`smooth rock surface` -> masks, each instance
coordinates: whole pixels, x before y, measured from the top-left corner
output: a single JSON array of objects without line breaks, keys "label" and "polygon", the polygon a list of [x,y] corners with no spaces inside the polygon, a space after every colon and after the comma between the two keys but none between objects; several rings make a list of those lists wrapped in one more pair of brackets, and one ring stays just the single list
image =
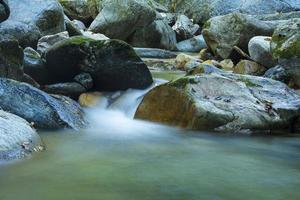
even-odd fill
[{"label": "smooth rock surface", "polygon": [[190,39],[182,41],[176,44],[177,50],[183,52],[199,52],[203,49],[207,48],[207,45],[202,35],[198,35]]}]

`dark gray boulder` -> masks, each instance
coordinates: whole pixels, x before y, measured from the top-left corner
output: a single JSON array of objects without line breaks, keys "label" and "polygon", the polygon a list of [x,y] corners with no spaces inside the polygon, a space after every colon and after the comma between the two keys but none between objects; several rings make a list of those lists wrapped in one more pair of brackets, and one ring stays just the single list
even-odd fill
[{"label": "dark gray boulder", "polygon": [[51,94],[55,94],[67,96],[77,100],[79,96],[83,93],[87,92],[86,88],[84,87],[80,84],[76,82],[67,82],[65,83],[59,83],[48,85],[43,86],[43,91],[44,91]]},{"label": "dark gray boulder", "polygon": [[86,124],[83,111],[79,105],[74,101],[66,97],[54,97],[28,84],[15,81],[10,79],[0,78],[0,107],[4,110],[11,113],[15,114],[25,119],[29,122],[33,122],[36,128],[49,129],[54,129],[71,128],[77,130],[84,127]]},{"label": "dark gray boulder", "polygon": [[48,50],[45,56],[47,68],[54,83],[63,82],[69,82],[73,81],[75,76],[83,72],[89,73],[92,76],[94,84],[94,88],[100,90],[124,90],[130,88],[142,89],[147,87],[152,84],[152,77],[147,67],[141,59],[136,54],[131,46],[126,43],[119,40],[95,40],[80,36],[76,36],[57,43]]},{"label": "dark gray boulder", "polygon": [[10,9],[7,3],[7,0],[0,0],[0,24],[3,20],[4,22],[7,18],[8,20],[8,18],[10,14]]}]

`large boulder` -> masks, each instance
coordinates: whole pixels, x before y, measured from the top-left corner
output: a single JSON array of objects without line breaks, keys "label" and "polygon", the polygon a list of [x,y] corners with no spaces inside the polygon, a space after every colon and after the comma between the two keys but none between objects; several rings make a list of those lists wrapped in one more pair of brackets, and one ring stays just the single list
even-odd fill
[{"label": "large boulder", "polygon": [[10,79],[0,78],[0,107],[4,110],[17,115],[25,119],[29,122],[32,122],[36,128],[53,129],[71,128],[77,130],[85,126],[84,114],[80,106],[74,101],[66,97],[55,96],[54,97],[29,85],[25,83],[18,82]]},{"label": "large boulder", "polygon": [[100,12],[89,28],[90,31],[104,34],[110,38],[114,39],[118,39],[125,40],[133,33],[138,29],[148,25],[153,22],[156,16],[155,10],[149,6],[146,0],[124,0],[120,1],[110,0],[104,0],[102,3],[102,8]]},{"label": "large boulder", "polygon": [[271,51],[271,39],[270,37],[260,36],[255,36],[257,37],[253,37],[249,42],[248,47],[249,54],[251,58],[252,59],[258,63],[268,68],[272,68],[272,67],[276,66],[277,62],[276,59],[273,58]]},{"label": "large boulder", "polygon": [[272,37],[271,45],[271,49],[273,57],[279,59],[279,64],[286,69],[291,76],[295,83],[297,87],[300,87],[300,19],[293,19],[284,24],[283,24],[276,29]]},{"label": "large boulder", "polygon": [[300,9],[300,4],[298,0],[237,0],[183,0],[155,0],[169,7],[170,11],[186,14],[189,18],[193,18],[196,23],[203,23],[212,17],[217,16],[224,15],[233,12],[237,11],[242,13],[255,15],[260,14],[269,14],[281,12],[288,12],[298,10]]},{"label": "large boulder", "polygon": [[40,36],[48,35],[53,34],[64,31],[65,27],[63,9],[59,3],[55,0],[32,1],[24,0],[8,0],[9,5],[11,12],[8,20],[5,21],[0,24],[0,34],[8,33],[12,35],[18,39],[20,44],[24,47],[30,46],[35,47],[36,43]]},{"label": "large boulder", "polygon": [[83,72],[91,73],[94,83],[94,88],[100,90],[124,90],[130,88],[135,88],[140,89],[148,87],[152,82],[152,77],[147,67],[143,62],[136,54],[131,46],[124,42],[117,40],[94,40],[86,37],[76,36],[57,43],[48,50],[45,56],[48,71],[54,82],[65,82],[72,81],[75,76]]},{"label": "large boulder", "polygon": [[65,14],[70,18],[80,20],[86,23],[89,23],[93,21],[96,17],[99,12],[98,10],[99,8],[99,2],[102,0],[78,0],[74,1],[70,0],[59,0],[60,4],[63,6]]},{"label": "large boulder", "polygon": [[244,75],[238,75],[230,73],[222,73],[216,74],[200,74],[193,76],[188,76],[157,87],[153,89],[145,96],[136,113],[135,117],[139,119],[149,120],[182,127],[194,129],[212,129],[220,131],[266,130],[281,129],[292,127],[296,122],[300,115],[300,97],[295,91],[290,89],[283,83],[270,79],[260,77]]},{"label": "large boulder", "polygon": [[168,25],[166,21],[162,20],[155,20],[154,22],[147,26],[143,28],[136,31],[133,35],[130,40],[130,44],[136,47],[158,48],[163,49],[171,50],[175,50],[177,41],[176,39],[176,35],[172,28]]},{"label": "large boulder", "polygon": [[41,150],[42,148],[41,144],[41,140],[39,136],[36,132],[30,125],[27,121],[13,114],[7,113],[0,109],[0,160],[9,160],[14,159],[21,158],[32,152]]},{"label": "large boulder", "polygon": [[18,41],[11,37],[6,35],[0,35],[0,77],[4,77],[13,79],[18,80],[22,80],[23,76],[23,49],[19,46]]},{"label": "large boulder", "polygon": [[227,15],[215,17],[211,19],[206,23],[202,32],[205,40],[210,49],[217,55],[224,59],[229,58],[235,46],[237,46],[243,50],[244,52],[248,52],[248,44],[251,38],[258,35],[265,36],[271,36],[274,30],[274,26],[244,14],[238,13],[232,13]]},{"label": "large boulder", "polygon": [[7,0],[0,0],[0,24],[3,20],[4,22],[7,18],[8,20],[8,18],[10,14],[10,9],[7,3]]}]

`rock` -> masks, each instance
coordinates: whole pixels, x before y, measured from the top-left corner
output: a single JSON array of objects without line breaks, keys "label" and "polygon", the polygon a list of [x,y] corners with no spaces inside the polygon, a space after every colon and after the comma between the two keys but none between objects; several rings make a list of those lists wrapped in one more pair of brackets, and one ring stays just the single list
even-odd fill
[{"label": "rock", "polygon": [[10,9],[7,3],[7,0],[0,0],[0,23],[6,20],[6,18],[7,20],[10,14]]},{"label": "rock", "polygon": [[42,90],[50,94],[55,94],[62,95],[70,97],[74,99],[77,99],[80,95],[81,94],[87,91],[85,87],[84,87],[80,84],[76,82],[68,82],[64,83],[58,83],[49,85],[45,85]]},{"label": "rock", "polygon": [[38,151],[42,149],[42,143],[40,137],[27,121],[15,115],[0,110],[0,160],[9,160],[21,158],[35,151]]},{"label": "rock", "polygon": [[167,50],[152,48],[134,48],[134,49],[138,56],[139,56],[143,58],[156,58],[165,59],[172,58],[176,58],[177,54],[173,52]]},{"label": "rock", "polygon": [[18,80],[22,80],[23,74],[23,51],[21,47],[19,46],[18,41],[11,37],[6,35],[0,35],[0,77],[3,77]]},{"label": "rock", "polygon": [[130,46],[124,42],[117,40],[112,40],[98,41],[84,37],[76,36],[57,43],[48,50],[45,56],[47,68],[53,79],[54,83],[61,82],[67,82],[72,81],[75,76],[83,72],[89,73],[92,77],[94,81],[94,88],[98,90],[108,90],[112,91],[117,90],[124,90],[130,88],[142,89],[147,87],[152,84],[152,77],[147,67]]},{"label": "rock", "polygon": [[95,107],[100,101],[100,100],[102,97],[103,96],[102,93],[98,92],[91,92],[89,93],[84,93],[80,95],[79,100],[80,105],[84,107]]},{"label": "rock", "polygon": [[58,42],[69,38],[69,35],[67,31],[59,33],[52,35],[48,35],[43,37],[39,39],[37,47],[37,52],[42,55],[46,53],[46,51],[56,43]]},{"label": "rock", "polygon": [[102,3],[102,8],[100,12],[96,18],[92,23],[89,28],[89,30],[95,33],[101,33],[113,39],[118,39],[125,40],[137,30],[152,23],[156,16],[155,10],[150,7],[145,0],[126,0],[122,1],[108,0],[104,0]]},{"label": "rock", "polygon": [[71,128],[77,130],[83,128],[86,124],[84,118],[84,114],[81,108],[77,103],[70,99],[66,97],[53,97],[42,91],[25,83],[21,83],[10,79],[0,78],[0,106],[3,110],[8,111],[21,117],[25,119],[29,122],[33,122],[36,128],[50,129],[54,129]]},{"label": "rock", "polygon": [[35,47],[38,39],[42,36],[49,35],[64,31],[65,29],[63,10],[60,4],[55,0],[44,0],[37,3],[36,1],[20,0],[8,0],[9,5],[11,12],[8,20],[5,21],[0,24],[0,34],[8,33],[16,38],[19,42],[22,47],[29,47],[27,46]]},{"label": "rock", "polygon": [[176,32],[177,36],[177,39],[182,40],[186,40],[192,38],[195,34],[200,28],[199,25],[193,23],[189,18],[184,15],[179,15],[177,18],[177,19],[174,26],[171,28]]},{"label": "rock", "polygon": [[257,36],[255,37],[254,37],[249,41],[248,48],[251,59],[252,59],[256,62],[268,68],[270,68],[274,67],[277,63],[277,61],[272,57],[271,50],[271,38],[269,37],[261,36]]},{"label": "rock", "polygon": [[264,77],[272,79],[283,82],[287,84],[290,82],[291,78],[286,70],[282,67],[278,65],[274,67],[269,69],[265,72]]},{"label": "rock", "polygon": [[30,75],[24,73],[23,77],[21,81],[22,82],[27,83],[34,87],[39,88],[40,88],[40,84],[35,81]]},{"label": "rock", "polygon": [[233,13],[223,16],[215,17],[209,20],[204,27],[202,33],[207,44],[214,54],[219,56],[224,59],[226,59],[230,57],[235,45],[245,52],[248,53],[248,44],[251,38],[261,35],[266,36],[272,35],[274,28],[266,23],[258,20],[252,17],[238,13]]},{"label": "rock", "polygon": [[241,60],[234,68],[233,72],[238,74],[242,74],[258,76],[263,75],[266,71],[267,69],[255,62],[248,60]]},{"label": "rock", "polygon": [[74,81],[75,81],[80,84],[87,90],[92,89],[93,87],[93,80],[90,74],[88,73],[82,73],[74,77]]},{"label": "rock", "polygon": [[232,60],[228,59],[224,59],[226,60],[221,60],[223,61],[219,62],[220,67],[225,70],[229,71],[233,71],[234,67],[234,62],[233,64]]},{"label": "rock", "polygon": [[108,40],[109,38],[102,34],[98,33],[94,33],[90,31],[85,31],[81,33],[83,34],[82,35],[88,38],[96,40]]},{"label": "rock", "polygon": [[70,18],[80,20],[86,23],[91,23],[95,17],[96,17],[99,12],[98,10],[99,4],[99,0],[78,0],[74,1],[66,0],[59,0],[64,9],[65,14]]},{"label": "rock", "polygon": [[254,17],[260,20],[268,21],[281,20],[287,20],[295,18],[300,18],[300,11],[295,11],[291,12],[283,13],[281,12],[273,14],[266,14],[258,15],[254,15]]},{"label": "rock", "polygon": [[[153,70],[157,71],[158,73],[162,71],[172,71],[171,73],[177,70],[175,65],[174,60],[169,59],[165,59],[163,60],[155,58],[153,59],[149,58],[151,59],[146,58],[148,59],[143,59],[144,63],[146,64],[153,74]],[[180,71],[179,71],[179,73],[184,73]]]},{"label": "rock", "polygon": [[162,20],[164,20],[168,25],[172,27],[174,24],[175,26],[175,23],[177,18],[177,14],[175,13],[160,13]]},{"label": "rock", "polygon": [[300,4],[298,0],[242,0],[199,0],[176,0],[172,1],[168,0],[156,0],[165,5],[171,10],[171,11],[184,14],[189,17],[193,19],[195,23],[203,24],[207,20],[215,16],[225,15],[234,12],[239,12],[247,14],[255,15],[264,14],[270,14],[295,11],[300,10]]},{"label": "rock", "polygon": [[201,74],[205,73],[203,74],[219,73],[224,73],[226,72],[222,70],[211,64],[208,64],[202,63],[200,64],[196,67],[192,69],[189,71],[188,71],[187,75],[196,75]]},{"label": "rock", "polygon": [[195,76],[188,76],[157,87],[153,89],[145,96],[134,117],[138,119],[148,120],[181,127],[200,130],[205,129],[211,129],[219,131],[239,132],[243,132],[247,130],[275,130],[288,128],[293,126],[300,113],[300,98],[295,91],[290,89],[284,84],[275,80],[252,76],[224,73],[214,74],[199,74]]},{"label": "rock", "polygon": [[293,19],[284,24],[283,24],[276,29],[272,37],[271,45],[271,49],[273,57],[277,58],[280,66],[284,67],[292,78],[296,86],[296,87],[300,87],[300,19]]},{"label": "rock", "polygon": [[75,26],[77,29],[85,31],[87,29],[85,25],[82,21],[76,20],[72,20],[72,22]]},{"label": "rock", "polygon": [[178,51],[185,52],[199,52],[203,49],[207,48],[207,45],[202,35],[198,35],[190,39],[179,42],[176,46]]},{"label": "rock", "polygon": [[175,64],[176,68],[182,70],[187,71],[197,66],[201,63],[201,60],[198,59],[192,56],[185,54],[182,53],[180,54],[176,57]]},{"label": "rock", "polygon": [[28,47],[24,49],[24,72],[27,74],[40,84],[45,84],[49,82],[49,78],[47,69],[46,68],[45,64],[42,59],[40,55],[40,54],[30,47]]},{"label": "rock", "polygon": [[161,20],[157,20],[144,28],[137,30],[130,39],[130,44],[136,47],[158,48],[163,49],[171,50],[175,50],[177,41],[176,40],[176,35],[174,31],[172,29],[165,21]]},{"label": "rock", "polygon": [[199,54],[199,58],[204,61],[209,60],[215,59],[215,58],[214,56],[208,48],[204,48],[206,49],[202,49]]},{"label": "rock", "polygon": [[283,24],[276,29],[272,37],[271,45],[271,49],[273,57],[281,59],[300,58],[300,19],[293,19],[286,22],[288,23]]},{"label": "rock", "polygon": [[74,22],[69,19],[66,15],[64,15],[64,19],[66,28],[67,33],[68,31],[69,36],[78,36],[82,35],[82,33],[80,29],[76,26]]}]

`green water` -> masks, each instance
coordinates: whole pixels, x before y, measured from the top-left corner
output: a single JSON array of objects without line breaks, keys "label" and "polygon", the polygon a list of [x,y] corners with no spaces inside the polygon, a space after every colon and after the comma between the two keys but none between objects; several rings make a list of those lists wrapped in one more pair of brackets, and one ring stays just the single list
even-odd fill
[{"label": "green water", "polygon": [[218,200],[225,199],[231,200],[236,199],[268,199],[272,200],[279,199],[300,200],[300,139],[291,137],[256,137],[218,136],[213,134],[193,133],[162,126],[117,118],[111,121],[100,123],[93,129],[78,133],[45,133],[41,134],[47,148],[44,152],[34,154],[31,158],[13,163],[0,165],[0,200],[27,200],[31,199],[44,200],[139,200],[163,200],[174,199],[183,200],[214,199]]}]

